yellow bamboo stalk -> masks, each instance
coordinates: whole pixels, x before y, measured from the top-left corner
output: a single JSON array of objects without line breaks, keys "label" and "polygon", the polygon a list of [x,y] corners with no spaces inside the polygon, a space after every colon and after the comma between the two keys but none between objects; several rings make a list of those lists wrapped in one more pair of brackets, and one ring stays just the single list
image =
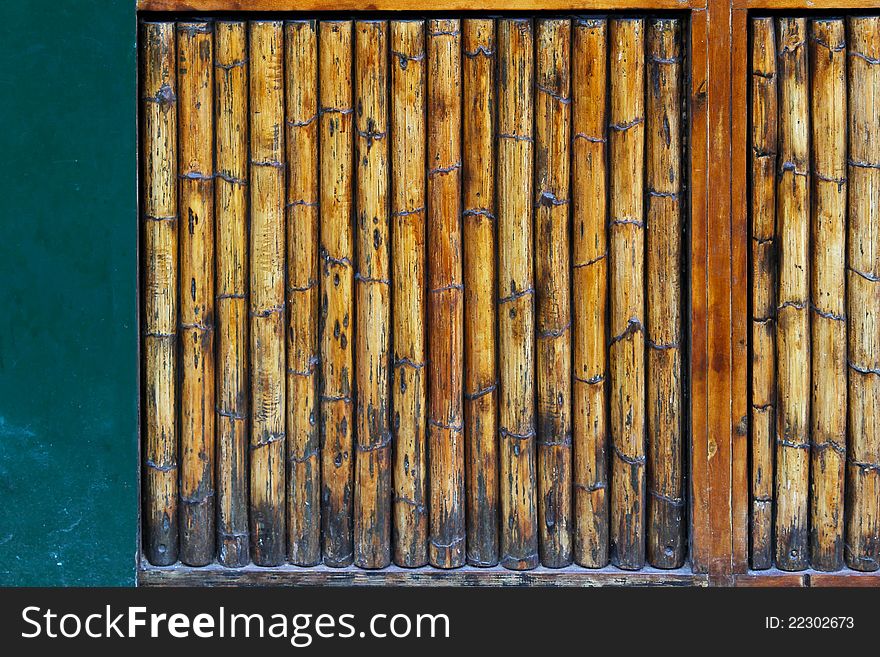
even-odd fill
[{"label": "yellow bamboo stalk", "polygon": [[176,46],[173,23],[143,23],[142,88],[141,108],[143,117],[142,150],[143,154],[142,227],[144,274],[143,278],[144,460],[144,548],[148,561],[155,565],[170,565],[178,559],[178,470],[176,400],[177,365],[177,260],[178,256]]},{"label": "yellow bamboo stalk", "polygon": [[811,566],[818,570],[837,570],[843,567],[844,517],[843,507],[846,445],[846,415],[847,393],[845,264],[846,226],[846,46],[843,19],[812,20],[810,49],[813,178],[815,194],[811,211],[812,265],[811,269],[812,329],[812,370],[817,373],[812,382],[812,485],[810,494]]},{"label": "yellow bamboo stalk", "polygon": [[845,556],[848,567],[862,571],[876,571],[880,565],[880,63],[880,17],[849,18],[849,187],[848,270],[849,447],[847,465],[846,538]]},{"label": "yellow bamboo stalk", "polygon": [[357,391],[356,424],[357,450],[355,466],[354,515],[354,564],[364,568],[383,568],[391,561],[391,498],[390,365],[390,254],[387,85],[388,81],[388,26],[386,21],[364,20],[355,24],[356,189],[357,283],[356,308],[356,383]]},{"label": "yellow bamboo stalk", "polygon": [[678,568],[683,564],[686,550],[683,475],[684,453],[683,430],[683,395],[681,345],[682,329],[682,246],[681,242],[682,228],[681,177],[682,167],[680,22],[675,19],[659,18],[650,20],[647,38],[649,84],[646,103],[647,267],[646,299],[648,348],[647,375],[648,464],[647,559],[656,568]]},{"label": "yellow bamboo stalk", "polygon": [[426,429],[425,327],[426,323],[425,184],[425,70],[424,21],[392,21],[390,29],[391,70],[390,143],[391,174],[392,258],[393,385],[394,485],[394,561],[399,566],[416,567],[427,564]]},{"label": "yellow bamboo stalk", "polygon": [[755,18],[752,23],[752,191],[751,200],[752,222],[752,338],[751,477],[751,559],[753,569],[766,569],[772,567],[773,468],[775,441],[776,358],[775,352],[776,284],[776,256],[775,198],[777,134],[777,87],[775,25],[773,18]]},{"label": "yellow bamboo stalk", "polygon": [[180,558],[186,565],[199,566],[209,564],[215,558],[215,489],[214,286],[213,91],[213,31],[210,23],[197,22],[177,24],[179,117],[178,138],[179,214],[183,219],[179,227],[180,375]]},{"label": "yellow bamboo stalk", "polygon": [[431,249],[431,264],[428,268],[428,406],[430,522],[429,562],[436,567],[451,568],[463,565],[465,558],[464,444],[462,411],[463,377],[463,301],[461,231],[461,82],[460,21],[456,19],[433,19],[428,21],[427,132],[427,221],[428,239]]},{"label": "yellow bamboo stalk", "polygon": [[353,171],[352,21],[320,21],[319,30],[320,131],[320,305],[321,313],[319,335],[323,389],[321,400],[321,452],[323,560],[327,566],[340,567],[352,564],[352,473],[354,418],[352,401],[354,369],[352,334],[354,329],[353,284],[354,280]]},{"label": "yellow bamboo stalk", "polygon": [[497,35],[499,63],[497,128],[498,260],[499,409],[501,526],[501,562],[504,567],[520,570],[538,566],[537,503],[535,453],[535,396],[534,359],[535,353],[532,214],[533,206],[533,122],[534,44],[531,20],[504,18],[497,22]]},{"label": "yellow bamboo stalk", "polygon": [[221,564],[232,567],[246,565],[250,559],[248,516],[248,399],[247,226],[248,124],[247,27],[245,22],[215,22],[215,173],[217,362],[216,376],[217,428],[218,559]]},{"label": "yellow bamboo stalk", "polygon": [[318,295],[318,84],[317,25],[315,20],[298,20],[285,23],[286,137],[288,170],[286,212],[287,232],[287,303],[289,308],[287,346],[287,456],[288,462],[287,507],[288,550],[290,563],[302,566],[316,565],[320,560],[320,439],[318,389],[318,322],[319,318]]},{"label": "yellow bamboo stalk", "polygon": [[536,327],[537,445],[539,540],[541,562],[544,566],[557,568],[568,565],[572,562],[571,511],[572,474],[570,261],[568,235],[571,83],[570,66],[571,23],[569,19],[538,19],[536,27],[535,137],[536,141],[535,188],[535,228]]},{"label": "yellow bamboo stalk", "polygon": [[806,22],[804,18],[780,18],[779,23],[779,148],[777,190],[777,225],[779,233],[779,279],[777,337],[777,396],[778,404],[776,436],[776,563],[783,571],[804,569],[808,562],[808,522],[810,387],[809,298],[809,178]]},{"label": "yellow bamboo stalk", "polygon": [[645,310],[644,279],[644,172],[644,21],[640,19],[613,19],[610,24],[610,171],[610,317],[609,330],[610,418],[612,447],[611,534],[611,561],[623,569],[641,569],[645,560],[645,357],[645,342],[643,318]]},{"label": "yellow bamboo stalk", "polygon": [[467,501],[467,561],[476,566],[492,566],[498,563],[498,490],[497,403],[495,289],[495,172],[494,149],[495,112],[495,24],[493,19],[465,19],[462,24],[463,115],[468,117],[463,126],[463,242],[465,294],[465,371],[464,388],[467,455],[466,485]]},{"label": "yellow bamboo stalk", "polygon": [[574,510],[574,560],[584,567],[599,568],[608,564],[608,516],[606,448],[608,437],[606,405],[606,305],[607,301],[606,178],[607,22],[603,17],[575,20],[572,47],[572,321],[572,363],[573,397],[572,401]]},{"label": "yellow bamboo stalk", "polygon": [[272,566],[282,564],[286,556],[285,498],[285,399],[286,391],[285,360],[285,308],[284,139],[284,67],[283,24],[279,21],[252,21],[250,25],[250,187],[251,191],[250,240],[251,389],[252,409],[250,477],[252,556],[257,565]]}]

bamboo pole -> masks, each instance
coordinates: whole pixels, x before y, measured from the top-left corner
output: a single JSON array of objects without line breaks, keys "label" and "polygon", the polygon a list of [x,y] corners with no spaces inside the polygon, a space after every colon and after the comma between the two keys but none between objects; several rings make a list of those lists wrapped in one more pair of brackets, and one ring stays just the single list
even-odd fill
[{"label": "bamboo pole", "polygon": [[285,23],[286,137],[288,170],[286,208],[287,242],[287,303],[289,307],[287,345],[287,456],[288,462],[287,507],[288,550],[290,563],[301,566],[316,565],[320,560],[320,452],[318,356],[318,220],[318,116],[317,25],[315,20],[298,20]]},{"label": "bamboo pole", "polygon": [[608,515],[606,447],[608,438],[606,384],[606,308],[607,298],[606,181],[607,21],[602,17],[575,20],[572,49],[572,286],[572,399],[574,510],[573,558],[580,566],[600,568],[608,564]]},{"label": "bamboo pole", "polygon": [[178,460],[176,402],[177,365],[177,260],[178,256],[176,46],[173,23],[143,23],[143,67],[141,108],[143,119],[142,211],[144,324],[143,329],[144,411],[144,547],[147,559],[154,565],[170,565],[178,560]]},{"label": "bamboo pole", "polygon": [[812,483],[810,496],[811,566],[818,570],[837,570],[843,567],[844,491],[846,445],[846,416],[847,394],[845,265],[846,227],[846,78],[845,27],[842,19],[812,20],[810,48],[813,177],[815,194],[811,212],[812,264],[811,268],[812,330],[812,370],[817,373],[812,382]]},{"label": "bamboo pole", "polygon": [[808,519],[810,388],[809,299],[809,160],[808,145],[809,123],[807,89],[806,23],[804,18],[780,18],[779,23],[779,150],[777,188],[777,223],[779,234],[779,286],[777,320],[777,397],[778,405],[776,437],[776,565],[783,570],[805,569],[808,562]]},{"label": "bamboo pole", "polygon": [[683,398],[681,346],[682,331],[681,266],[682,262],[681,147],[681,74],[680,25],[677,19],[657,18],[649,22],[647,39],[649,84],[646,102],[647,270],[646,296],[648,351],[647,369],[648,499],[646,539],[648,561],[656,568],[678,568],[683,564],[686,551],[683,476],[684,450],[683,433]]},{"label": "bamboo pole", "polygon": [[436,567],[451,568],[463,565],[465,556],[464,446],[462,410],[463,346],[463,299],[461,233],[461,68],[459,20],[433,19],[428,22],[427,131],[427,228],[432,257],[428,269],[429,300],[428,305],[428,443],[430,510],[429,562]]},{"label": "bamboo pole", "polygon": [[541,561],[544,566],[557,568],[568,565],[572,562],[571,533],[572,452],[571,415],[571,341],[569,236],[568,232],[569,210],[570,111],[571,95],[570,54],[571,24],[569,19],[539,19],[536,25],[535,146],[535,216],[536,340],[537,444],[539,543]]},{"label": "bamboo pole", "polygon": [[217,482],[218,502],[218,559],[222,565],[233,567],[246,565],[250,559],[248,516],[248,402],[247,227],[248,123],[247,28],[246,23],[221,21],[215,24],[215,172],[217,363],[216,378]]},{"label": "bamboo pole", "polygon": [[352,338],[354,316],[353,297],[354,270],[353,179],[352,21],[321,21],[319,29],[320,131],[320,306],[321,312],[319,334],[323,388],[321,399],[321,453],[323,560],[327,566],[340,567],[350,565],[353,559],[352,514],[353,386],[354,366]]},{"label": "bamboo pole", "polygon": [[465,372],[464,387],[467,460],[466,484],[467,500],[467,562],[476,566],[492,566],[498,564],[498,486],[497,399],[495,289],[495,171],[494,148],[495,113],[495,24],[493,19],[465,19],[462,24],[463,112],[468,119],[463,123],[463,232],[465,299]]},{"label": "bamboo pole", "polygon": [[284,266],[285,258],[283,129],[284,115],[284,75],[283,26],[280,21],[252,21],[250,25],[250,186],[251,191],[250,242],[251,387],[252,411],[250,477],[252,556],[256,565],[273,566],[284,562],[286,550],[285,504],[285,393],[285,311]]},{"label": "bamboo pole", "polygon": [[880,17],[854,17],[849,19],[849,187],[848,296],[849,436],[847,467],[846,534],[846,562],[849,567],[861,571],[876,571],[880,565],[880,64]]},{"label": "bamboo pole", "polygon": [[645,309],[644,286],[644,176],[643,171],[644,139],[644,21],[640,19],[613,19],[610,24],[611,61],[610,142],[610,316],[609,331],[610,419],[612,446],[611,534],[611,561],[622,569],[640,569],[645,562],[645,341],[643,319]]},{"label": "bamboo pole", "polygon": [[504,567],[520,570],[538,566],[537,508],[534,403],[535,397],[534,360],[535,355],[532,210],[533,202],[533,85],[534,81],[532,25],[530,19],[505,19],[497,21],[497,36],[499,63],[497,124],[498,264],[499,405],[501,526],[501,562]]},{"label": "bamboo pole", "polygon": [[425,336],[426,315],[425,210],[425,58],[423,21],[392,21],[390,31],[391,68],[390,147],[391,172],[392,254],[393,390],[394,482],[394,561],[399,566],[416,567],[427,564],[426,449],[426,419]]},{"label": "bamboo pole", "polygon": [[390,252],[387,89],[388,83],[388,26],[386,21],[365,20],[355,24],[356,150],[357,173],[356,216],[357,251],[356,340],[356,376],[357,400],[356,413],[357,449],[355,465],[354,515],[354,564],[366,568],[383,568],[391,562],[391,498],[390,365]]},{"label": "bamboo pole", "polygon": [[180,371],[180,558],[183,563],[194,566],[206,565],[215,558],[215,480],[214,297],[213,78],[213,32],[211,24],[199,22],[177,24],[179,119],[178,143],[179,215],[185,219],[179,226]]},{"label": "bamboo pole", "polygon": [[751,418],[752,422],[751,449],[751,549],[752,569],[767,569],[772,566],[773,472],[775,437],[776,361],[775,349],[776,287],[776,257],[775,206],[777,131],[777,86],[775,24],[773,18],[755,18],[752,23],[752,192],[751,201],[752,223],[752,383]]}]

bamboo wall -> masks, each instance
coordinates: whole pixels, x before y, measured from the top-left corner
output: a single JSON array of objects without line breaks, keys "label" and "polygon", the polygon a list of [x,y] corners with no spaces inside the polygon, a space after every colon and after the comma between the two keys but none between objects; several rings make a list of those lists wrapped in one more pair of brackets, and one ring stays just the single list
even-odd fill
[{"label": "bamboo wall", "polygon": [[751,64],[751,183],[752,269],[751,402],[751,568],[758,568],[876,571],[880,563],[880,240],[880,17],[818,18],[753,18]]},{"label": "bamboo wall", "polygon": [[[150,564],[360,567],[561,567],[680,568],[688,555],[684,238],[686,220],[683,25],[675,18],[549,18],[144,22],[141,27],[141,143],[143,551]],[[798,259],[784,279],[792,346],[779,354],[779,380],[799,403],[789,409],[792,434],[779,448],[803,439],[810,397],[806,265],[806,142],[795,111],[780,116],[780,137],[792,163],[789,187],[779,190],[780,235],[791,233]],[[876,554],[876,521],[865,505],[877,491],[875,443],[868,439],[851,462],[854,549]],[[871,207],[850,220],[851,263],[859,268],[858,308],[869,310],[873,280]],[[856,368],[874,371],[877,351],[861,352],[849,369],[853,416],[869,417],[873,379]],[[786,505],[785,541],[805,541],[805,490]],[[800,50],[785,65],[793,80],[779,96],[796,109],[807,90]],[[799,443],[782,454],[786,474],[805,487],[810,459]],[[823,312],[842,314],[839,278],[825,266],[815,284],[828,292]],[[829,64],[813,85],[837,101],[835,67]],[[830,185],[822,209],[840,229],[838,185]],[[866,314],[849,328],[851,341],[875,326]],[[863,185],[872,186],[872,167],[849,163]],[[811,402],[842,412],[824,387]],[[860,163],[877,161],[862,143],[849,147]],[[816,456],[829,469],[839,466],[836,447]],[[839,339],[831,319],[812,341]],[[872,129],[871,104],[850,120]],[[851,70],[872,88],[874,72],[865,66]],[[858,51],[875,58],[873,36]],[[840,118],[823,108],[825,122]]]}]

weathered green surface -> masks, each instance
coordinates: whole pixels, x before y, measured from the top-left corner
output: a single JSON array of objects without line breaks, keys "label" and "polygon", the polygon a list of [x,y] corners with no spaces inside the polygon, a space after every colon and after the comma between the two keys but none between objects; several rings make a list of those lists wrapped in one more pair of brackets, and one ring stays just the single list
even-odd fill
[{"label": "weathered green surface", "polygon": [[0,585],[133,585],[136,542],[137,395],[136,318],[136,34],[134,0],[33,0],[0,3],[0,456]]}]

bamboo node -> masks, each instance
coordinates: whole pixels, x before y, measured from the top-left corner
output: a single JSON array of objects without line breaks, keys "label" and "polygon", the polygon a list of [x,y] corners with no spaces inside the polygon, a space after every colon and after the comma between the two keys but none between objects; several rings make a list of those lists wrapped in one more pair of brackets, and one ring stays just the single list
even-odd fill
[{"label": "bamboo node", "polygon": [[614,454],[621,460],[631,466],[636,467],[643,467],[646,463],[646,456],[638,456],[634,457],[624,454],[615,444],[611,444],[611,448]]},{"label": "bamboo node", "polygon": [[876,368],[872,368],[861,366],[848,360],[847,363],[849,368],[854,371],[860,374],[865,375],[873,375],[880,376],[880,369]]},{"label": "bamboo node", "polygon": [[875,58],[853,50],[849,50],[849,56],[859,58],[872,65],[880,64],[880,58]]},{"label": "bamboo node", "polygon": [[516,433],[508,430],[507,428],[502,427],[499,429],[499,433],[502,438],[510,438],[523,441],[535,438],[536,434],[534,429],[529,430],[528,432],[522,433]]},{"label": "bamboo node", "polygon": [[841,315],[828,311],[824,311],[819,308],[814,304],[811,303],[810,306],[812,311],[821,317],[831,320],[843,322],[847,321],[846,315]]}]

